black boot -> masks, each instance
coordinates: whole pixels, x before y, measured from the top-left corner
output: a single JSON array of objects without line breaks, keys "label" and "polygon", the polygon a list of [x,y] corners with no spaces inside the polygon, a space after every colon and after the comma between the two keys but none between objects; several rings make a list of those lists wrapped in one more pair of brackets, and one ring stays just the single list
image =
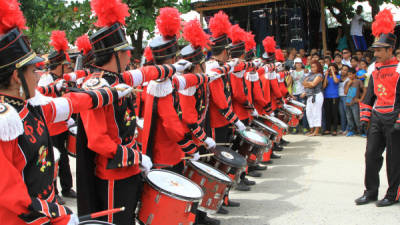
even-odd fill
[{"label": "black boot", "polygon": [[249,171],[247,175],[253,177],[260,177],[263,175],[259,172],[255,171]]},{"label": "black boot", "polygon": [[239,207],[240,205],[240,203],[239,202],[235,202],[230,200],[229,199],[227,205],[224,201],[224,206],[233,207]]},{"label": "black boot", "polygon": [[71,189],[67,191],[62,191],[62,195],[63,197],[72,198],[77,198],[77,196],[76,192],[72,189]]},{"label": "black boot", "polygon": [[377,200],[377,195],[378,195],[377,193],[373,193],[366,191],[364,191],[364,194],[360,197],[355,200],[356,205],[364,205]]},{"label": "black boot", "polygon": [[273,152],[271,155],[271,159],[279,159],[282,157],[279,155],[277,155]]},{"label": "black boot", "polygon": [[252,166],[254,170],[261,171],[267,170],[268,167],[263,165],[257,164],[254,166]]},{"label": "black boot", "polygon": [[283,147],[280,146],[276,144],[274,144],[274,146],[272,150],[275,151],[283,151]]},{"label": "black boot", "polygon": [[285,146],[286,146],[291,142],[284,140],[283,137],[280,141],[280,145]]},{"label": "black boot", "polygon": [[225,208],[221,206],[218,211],[218,212],[216,213],[225,215],[229,213],[229,211]]},{"label": "black boot", "polygon": [[269,161],[262,162],[260,163],[264,165],[273,164],[273,160],[270,159]]},{"label": "black boot", "polygon": [[193,224],[198,225],[219,225],[220,223],[220,221],[216,219],[211,218],[207,216],[207,213],[201,211],[197,211],[196,222]]},{"label": "black boot", "polygon": [[251,186],[256,184],[256,182],[254,181],[252,181],[246,178],[244,178],[243,181],[246,185]]},{"label": "black boot", "polygon": [[243,179],[242,178],[235,188],[236,190],[241,191],[250,191],[250,187],[246,185]]}]

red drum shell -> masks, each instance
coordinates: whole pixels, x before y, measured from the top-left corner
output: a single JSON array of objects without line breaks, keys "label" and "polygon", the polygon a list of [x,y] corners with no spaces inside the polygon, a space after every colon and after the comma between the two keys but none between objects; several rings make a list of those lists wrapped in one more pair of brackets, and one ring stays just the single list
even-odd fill
[{"label": "red drum shell", "polygon": [[[204,195],[202,200],[198,207],[198,210],[212,214],[216,213],[219,209],[223,202],[225,194],[227,193],[229,189],[232,184],[232,180],[222,172],[204,163],[200,162],[196,162],[188,161],[187,166],[184,172],[184,176],[190,179],[201,187],[204,191]],[[206,173],[204,170],[199,168],[198,165],[201,165],[205,167],[208,167],[216,172],[220,173],[220,175],[225,177],[225,179],[218,178],[210,173]]]},{"label": "red drum shell", "polygon": [[185,225],[192,225],[195,219],[195,215],[191,211],[193,203],[199,201],[203,195],[202,190],[195,183],[180,175],[169,171],[159,170],[153,170],[148,173],[156,171],[171,174],[171,176],[178,176],[190,182],[194,188],[198,188],[201,193],[201,197],[197,198],[186,198],[177,193],[171,193],[161,187],[159,187],[147,178],[145,178],[146,182],[144,183],[141,201],[141,207],[138,214],[138,219],[146,225],[161,225],[170,224],[176,225],[180,224]]},{"label": "red drum shell", "polygon": [[[239,152],[241,155],[245,157],[249,165],[253,165],[259,162],[262,158],[263,153],[264,153],[267,148],[269,149],[271,144],[268,138],[262,133],[252,128],[247,128],[246,131],[247,133],[242,132],[235,138],[240,139]],[[254,139],[252,139],[248,136],[245,135],[249,133],[254,133],[257,135],[265,138],[265,142],[263,143],[260,142]],[[234,143],[238,141],[236,140],[235,139]]]},{"label": "red drum shell", "polygon": [[72,127],[69,129],[67,141],[67,146],[68,154],[74,157],[76,157],[76,135],[77,135],[72,128],[74,127]]}]

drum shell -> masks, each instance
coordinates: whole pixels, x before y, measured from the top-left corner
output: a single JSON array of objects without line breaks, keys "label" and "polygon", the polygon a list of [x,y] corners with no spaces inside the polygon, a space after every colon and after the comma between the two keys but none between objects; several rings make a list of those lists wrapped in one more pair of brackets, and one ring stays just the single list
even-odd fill
[{"label": "drum shell", "polygon": [[204,195],[202,200],[198,206],[198,210],[211,214],[215,214],[218,210],[222,204],[224,199],[225,194],[229,191],[229,189],[233,182],[228,182],[220,180],[196,168],[193,164],[189,162],[186,167],[184,172],[184,176],[188,178],[197,184],[203,189]]},{"label": "drum shell", "polygon": [[74,157],[76,157],[76,134],[72,133],[74,132],[69,131],[68,134],[67,142],[67,146],[68,154]]},{"label": "drum shell", "polygon": [[262,147],[254,145],[242,140],[240,143],[239,152],[242,156],[246,158],[248,165],[253,165],[258,163],[262,158],[263,154],[266,149],[266,147]]},{"label": "drum shell", "polygon": [[174,224],[190,225],[194,223],[195,217],[191,212],[191,210],[193,203],[192,201],[186,201],[179,199],[171,197],[157,190],[148,183],[144,183],[142,196],[141,201],[141,207],[138,214],[138,219],[142,222],[147,225],[155,225]]},{"label": "drum shell", "polygon": [[53,146],[54,158],[54,175],[53,180],[55,181],[57,179],[59,168],[60,153],[58,149],[54,147]]},{"label": "drum shell", "polygon": [[275,130],[278,134],[278,136],[276,138],[275,143],[279,143],[282,137],[285,133],[286,132],[285,129],[278,126],[274,123],[269,120],[265,120],[264,123],[268,126]]},{"label": "drum shell", "polygon": [[[252,128],[253,127],[257,129],[261,130],[262,133],[268,137],[271,142],[276,142],[277,136],[278,138],[278,133],[273,129],[270,127],[268,127],[274,131],[271,131],[265,128],[258,124],[262,124],[266,126],[267,126],[266,124],[258,120],[254,120],[252,124]],[[272,132],[275,131],[275,133]]]}]

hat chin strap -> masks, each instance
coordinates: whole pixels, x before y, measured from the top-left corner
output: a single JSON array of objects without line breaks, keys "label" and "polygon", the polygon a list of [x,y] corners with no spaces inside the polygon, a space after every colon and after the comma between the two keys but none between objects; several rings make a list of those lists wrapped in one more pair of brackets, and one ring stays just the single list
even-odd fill
[{"label": "hat chin strap", "polygon": [[121,69],[120,60],[117,52],[114,52],[114,53],[116,60],[117,66],[118,74],[121,74]]},{"label": "hat chin strap", "polygon": [[28,86],[25,79],[22,69],[18,69],[17,72],[18,70],[18,77],[20,78],[22,85],[22,87],[24,91],[26,100],[30,99],[29,90]]}]

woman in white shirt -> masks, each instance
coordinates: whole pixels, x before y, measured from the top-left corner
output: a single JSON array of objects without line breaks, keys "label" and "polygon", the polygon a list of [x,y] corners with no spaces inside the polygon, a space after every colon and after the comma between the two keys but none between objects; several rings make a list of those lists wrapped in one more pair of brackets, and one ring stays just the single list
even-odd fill
[{"label": "woman in white shirt", "polygon": [[[303,64],[301,59],[297,57],[294,61],[295,70],[291,70],[291,75],[293,80],[292,93],[296,100],[305,104],[306,100],[305,92],[303,84],[302,85],[305,76],[305,72],[303,68]],[[304,115],[302,120],[303,132],[303,133],[307,133],[309,128],[306,115]],[[300,128],[300,123],[295,129],[294,127],[293,133],[298,133],[298,132]]]}]

